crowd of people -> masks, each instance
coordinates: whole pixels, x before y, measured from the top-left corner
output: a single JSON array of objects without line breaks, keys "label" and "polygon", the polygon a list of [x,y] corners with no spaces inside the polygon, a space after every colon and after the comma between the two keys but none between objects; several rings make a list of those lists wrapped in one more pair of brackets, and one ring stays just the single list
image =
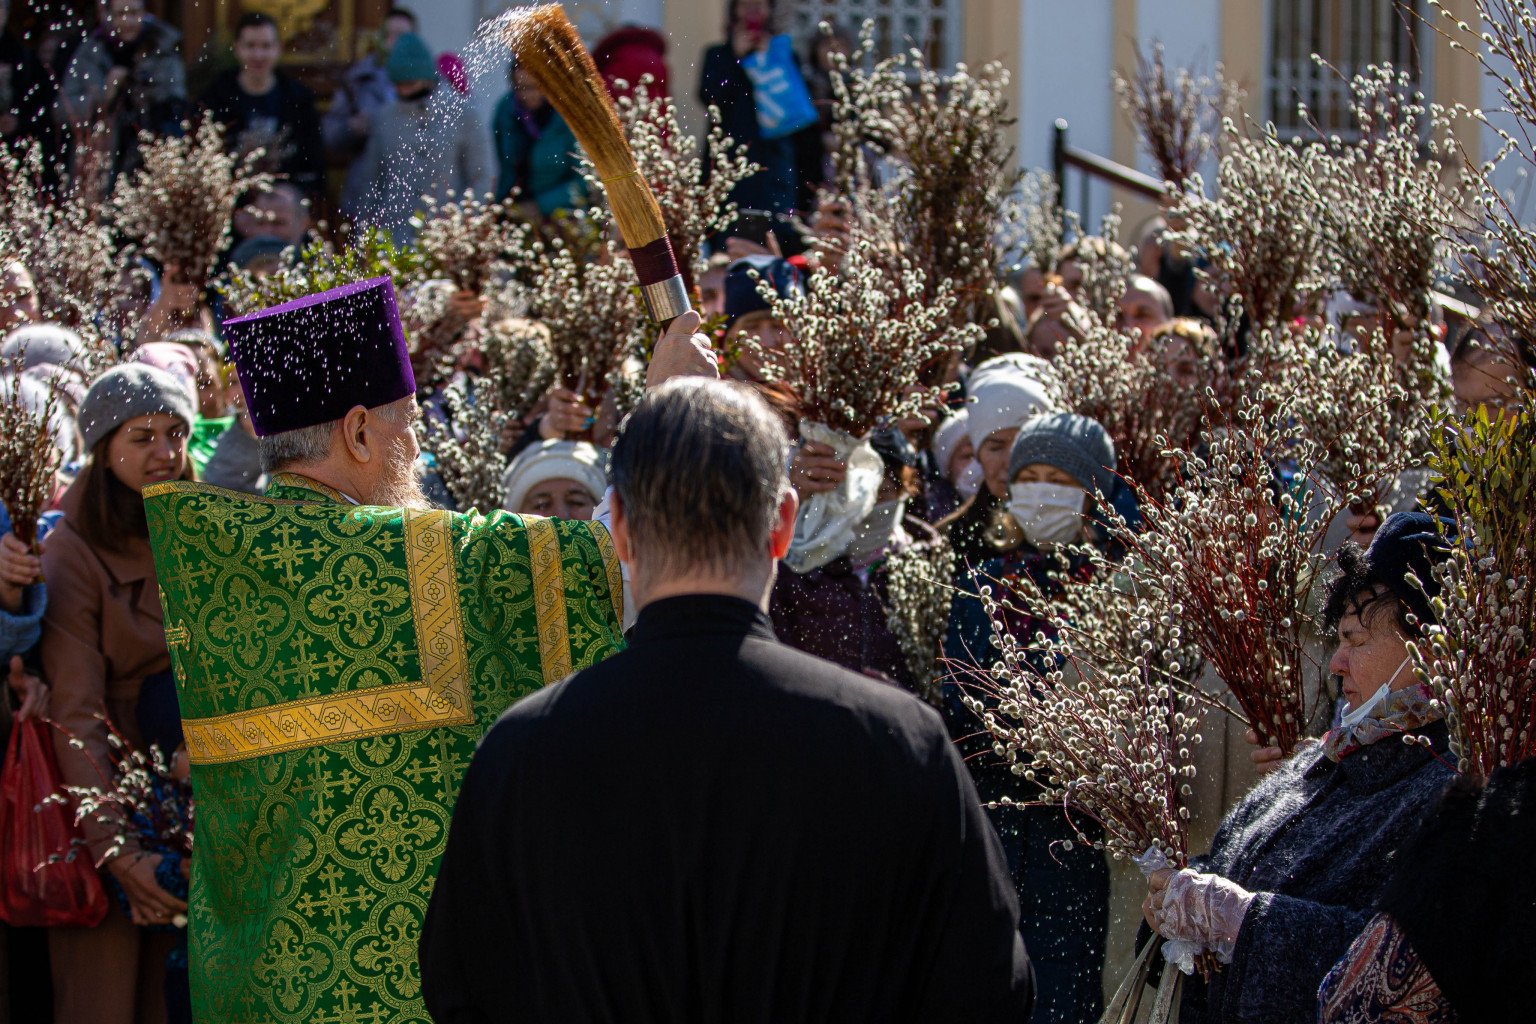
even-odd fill
[{"label": "crowd of people", "polygon": [[[1020,704],[1007,688],[1067,686],[1059,647],[1077,586],[1135,580],[1142,541],[1184,500],[1211,450],[1142,410],[1093,405],[1091,358],[1106,351],[1160,389],[1120,395],[1209,414],[1219,401],[1291,409],[1270,390],[1322,360],[1374,359],[1408,384],[1356,420],[1421,401],[1442,432],[1531,419],[1532,349],[1508,307],[1431,309],[1419,320],[1331,278],[1286,297],[1284,323],[1231,313],[1242,279],[1191,237],[1177,202],[1132,240],[1088,231],[1036,197],[1052,231],[1000,254],[979,300],[933,330],[950,348],[905,379],[863,435],[832,427],[830,411],[854,420],[862,374],[893,373],[874,337],[864,365],[801,362],[829,296],[908,241],[859,222],[874,193],[838,194],[849,158],[835,119],[853,40],[832,29],[800,60],[809,118],[774,121],[757,70],[777,45],[770,0],[728,0],[725,41],[703,55],[699,95],[749,164],[693,254],[696,309],[591,372],[560,354],[564,329],[516,253],[483,279],[402,269],[433,245],[431,214],[471,189],[485,200],[452,213],[517,223],[530,253],[569,252],[581,290],[621,249],[571,240],[569,210],[602,208],[571,131],[532,72],[515,64],[489,127],[472,111],[462,65],[423,43],[415,14],[397,6],[326,108],[283,68],[277,22],[257,12],[235,22],[232,65],[190,99],[176,33],[134,0],[112,0],[93,29],[43,55],[0,35],[4,145],[40,154],[38,187],[61,197],[87,172],[131,177],[156,136],[180,134],[201,109],[237,156],[260,150],[270,179],[238,198],[219,234],[218,285],[202,291],[125,243],[110,305],[71,322],[55,303],[59,268],[30,265],[0,206],[0,401],[35,413],[57,453],[33,530],[0,507],[0,656],[9,678],[5,721],[52,720],[60,783],[90,791],[127,748],[160,753],[166,778],[199,794],[195,861],[83,813],[77,851],[98,866],[111,903],[100,923],[5,929],[0,1021],[485,1020],[513,1011],[537,1020],[1098,1020],[1138,949],[1188,947],[1180,1019],[1217,1022],[1471,1021],[1504,1008],[1536,962],[1536,901],[1517,871],[1529,759],[1468,781],[1458,723],[1423,666],[1446,629],[1447,523],[1464,514],[1423,462],[1364,467],[1381,500],[1340,501],[1316,532],[1327,568],[1310,599],[1314,713],[1283,746],[1257,717],[1228,774],[1250,790],[1196,811],[1220,820],[1206,851],[1147,869],[1139,937],[1117,948],[1113,824],[1053,790],[999,724]],[[435,703],[329,742],[260,738],[259,712],[383,686],[429,686]],[[668,95],[664,39],[628,27],[592,47],[614,99]],[[440,526],[457,639],[436,641],[421,538]],[[316,211],[335,166],[345,219],[384,248],[346,262]],[[1267,462],[1261,491],[1300,509],[1308,471],[1289,450]],[[302,296],[260,290],[291,278],[313,283]],[[904,155],[887,144],[877,186]]]},{"label": "crowd of people", "polygon": [[[541,217],[583,209],[594,199],[580,168],[574,136],[528,75],[508,64],[508,86],[487,126],[468,101],[472,82],[459,54],[431,52],[423,40],[415,11],[400,6],[388,9],[370,52],[347,70],[326,102],[284,68],[279,24],[268,14],[252,11],[235,21],[226,61],[195,95],[190,91],[179,32],[147,12],[144,0],[103,4],[99,23],[92,28],[57,26],[33,34],[30,47],[5,30],[9,5],[0,5],[0,67],[7,67],[7,112],[0,121],[0,139],[40,141],[50,168],[91,166],[103,185],[138,166],[141,135],[179,134],[189,117],[211,117],[226,128],[226,142],[237,153],[255,152],[308,200],[358,222],[380,225],[400,244],[411,241],[410,214],[420,196],[469,190],[503,199],[514,194]],[[810,209],[826,173],[826,131],[830,114],[829,53],[850,48],[846,33],[834,34],[802,58],[789,54],[816,106],[814,117],[764,133],[751,79],[738,61],[768,45],[770,3],[746,0],[730,6],[726,44],[706,52],[698,91],[762,170],[735,191],[747,234],[761,245],[777,223],[787,245],[799,238],[787,222]],[[665,38],[653,29],[630,25],[611,32],[593,47],[595,62],[617,95],[630,95],[643,80],[652,96],[670,94]]]}]

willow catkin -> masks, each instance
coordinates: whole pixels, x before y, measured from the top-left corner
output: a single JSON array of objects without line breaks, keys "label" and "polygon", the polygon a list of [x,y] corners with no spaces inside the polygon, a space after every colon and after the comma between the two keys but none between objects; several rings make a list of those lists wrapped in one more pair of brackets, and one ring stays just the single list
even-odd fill
[{"label": "willow catkin", "polygon": [[141,150],[142,166],[132,174],[118,179],[111,200],[112,216],[118,229],[138,242],[146,255],[176,275],[172,279],[201,289],[209,282],[217,255],[227,243],[234,208],[241,194],[270,184],[271,176],[251,171],[252,157],[238,158],[225,151],[223,127],[209,117],[183,135],[159,137],[144,135]]},{"label": "willow catkin", "polygon": [[898,263],[856,231],[839,273],[821,272],[812,277],[804,294],[781,297],[764,281],[758,287],[771,302],[774,315],[784,324],[788,337],[778,347],[760,353],[768,378],[789,387],[798,397],[804,418],[862,439],[883,421],[910,415],[931,399],[917,388],[923,369],[974,345],[982,330],[974,325],[954,326],[954,309],[958,299],[949,280],[941,281],[932,289],[933,301],[924,299],[930,289],[925,273],[902,258]]}]

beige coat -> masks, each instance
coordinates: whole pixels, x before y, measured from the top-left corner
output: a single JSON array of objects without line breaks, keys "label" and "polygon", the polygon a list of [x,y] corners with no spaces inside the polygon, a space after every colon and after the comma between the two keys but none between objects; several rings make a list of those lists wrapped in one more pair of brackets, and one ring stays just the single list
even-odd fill
[{"label": "beige coat", "polygon": [[[67,785],[102,786],[96,764],[110,775],[112,763],[106,725],[97,718],[104,708],[112,724],[132,745],[142,748],[135,712],[140,687],[146,676],[171,669],[151,549],[147,540],[134,538],[123,553],[94,550],[72,526],[79,513],[83,473],[60,502],[66,517],[47,538],[42,562],[49,603],[43,622],[41,653],[44,675],[51,688],[52,718],[84,743],[85,750],[76,750],[62,734],[56,734],[55,745],[61,772]],[[88,822],[83,826],[95,857],[100,858],[111,843],[106,829]]]}]

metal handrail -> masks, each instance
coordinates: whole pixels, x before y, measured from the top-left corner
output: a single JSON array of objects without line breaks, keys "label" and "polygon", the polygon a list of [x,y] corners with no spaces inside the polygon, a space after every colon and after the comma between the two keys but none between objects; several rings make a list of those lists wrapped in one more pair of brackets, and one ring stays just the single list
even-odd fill
[{"label": "metal handrail", "polygon": [[[1150,199],[1162,200],[1170,193],[1166,184],[1137,169],[1088,151],[1071,147],[1067,142],[1068,121],[1058,118],[1053,124],[1052,170],[1057,187],[1064,197],[1066,168],[1071,167],[1084,173],[1081,209],[1087,210],[1087,187],[1089,178],[1098,178]],[[1431,297],[1445,312],[1474,321],[1481,313],[1478,308],[1437,290],[1431,290]],[[1061,225],[1062,241],[1066,241],[1067,224],[1064,217]]]}]

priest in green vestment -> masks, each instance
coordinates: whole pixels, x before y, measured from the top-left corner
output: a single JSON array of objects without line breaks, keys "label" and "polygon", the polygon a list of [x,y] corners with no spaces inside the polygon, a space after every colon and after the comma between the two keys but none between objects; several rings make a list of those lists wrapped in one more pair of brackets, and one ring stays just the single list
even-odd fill
[{"label": "priest in green vestment", "polygon": [[[198,483],[172,482],[147,488],[145,498],[197,807],[189,921],[193,1013],[200,1022],[426,1023],[415,951],[460,780],[479,738],[513,701],[622,647],[622,571],[604,524],[431,509],[415,484],[415,386],[389,280],[385,278],[336,289],[226,323],[225,329],[271,482],[258,499]],[[657,347],[667,344],[677,373],[713,370],[691,313]]]}]

